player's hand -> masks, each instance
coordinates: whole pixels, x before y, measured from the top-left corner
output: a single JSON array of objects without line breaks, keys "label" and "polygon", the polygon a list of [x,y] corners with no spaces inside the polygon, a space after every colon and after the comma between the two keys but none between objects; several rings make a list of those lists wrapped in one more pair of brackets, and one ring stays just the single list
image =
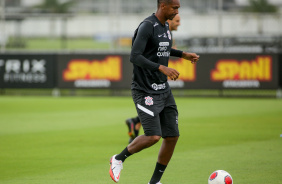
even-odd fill
[{"label": "player's hand", "polygon": [[177,77],[178,79],[180,73],[176,70],[172,68],[167,67],[163,65],[160,65],[159,67],[159,71],[160,71],[167,76],[172,80],[177,80]]},{"label": "player's hand", "polygon": [[187,60],[190,60],[192,64],[194,64],[198,61],[200,56],[195,53],[191,53],[183,52],[182,57],[183,58]]}]

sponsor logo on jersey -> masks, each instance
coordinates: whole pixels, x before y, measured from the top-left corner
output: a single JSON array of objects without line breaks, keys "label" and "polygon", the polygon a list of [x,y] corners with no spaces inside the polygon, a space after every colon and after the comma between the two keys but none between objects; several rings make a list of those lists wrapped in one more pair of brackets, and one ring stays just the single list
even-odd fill
[{"label": "sponsor logo on jersey", "polygon": [[159,24],[156,22],[155,21],[154,27],[158,26]]},{"label": "sponsor logo on jersey", "polygon": [[169,49],[167,47],[169,46],[169,42],[161,42],[160,41],[159,46],[157,54],[158,57],[169,57],[170,56],[170,52],[166,50]]},{"label": "sponsor logo on jersey", "polygon": [[161,84],[158,84],[154,83],[150,86],[156,91],[161,90],[161,89],[165,89],[166,87],[165,83]]},{"label": "sponsor logo on jersey", "polygon": [[153,98],[149,96],[148,96],[144,98],[145,100],[145,104],[149,106],[153,105]]},{"label": "sponsor logo on jersey", "polygon": [[167,47],[163,46],[161,47],[160,48],[159,46],[158,51],[165,52],[167,49]]},{"label": "sponsor logo on jersey", "polygon": [[160,41],[159,46],[169,46],[169,42],[161,42]]},{"label": "sponsor logo on jersey", "polygon": [[171,41],[171,35],[169,30],[167,31],[168,37]]},{"label": "sponsor logo on jersey", "polygon": [[162,37],[167,38],[167,37],[166,33],[162,33],[164,34],[159,34],[158,37]]},{"label": "sponsor logo on jersey", "polygon": [[158,52],[157,55],[159,57],[169,57],[170,56],[170,52],[168,51],[166,52]]}]

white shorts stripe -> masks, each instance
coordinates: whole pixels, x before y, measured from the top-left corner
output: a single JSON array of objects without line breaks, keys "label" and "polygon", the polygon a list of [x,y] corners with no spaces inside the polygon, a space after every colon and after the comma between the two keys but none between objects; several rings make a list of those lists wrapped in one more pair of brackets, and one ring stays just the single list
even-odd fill
[{"label": "white shorts stripe", "polygon": [[138,104],[137,103],[137,108],[148,114],[152,116],[154,116],[154,112],[153,112],[146,108]]}]

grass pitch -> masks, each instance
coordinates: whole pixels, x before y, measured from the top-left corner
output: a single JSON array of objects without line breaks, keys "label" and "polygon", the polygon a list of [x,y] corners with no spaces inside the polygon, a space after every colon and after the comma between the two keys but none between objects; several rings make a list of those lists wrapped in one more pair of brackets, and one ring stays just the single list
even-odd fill
[{"label": "grass pitch", "polygon": [[[29,51],[27,50],[36,51],[50,51],[65,50],[63,49],[70,50],[96,50],[94,49],[103,50],[107,50],[111,48],[111,43],[106,41],[102,42],[103,41],[97,41],[92,38],[68,38],[68,39],[64,41],[59,38],[25,38],[21,41],[23,42],[25,46],[23,47],[19,47],[19,48],[15,46],[13,47],[7,47],[7,50],[22,50]],[[12,38],[13,42],[16,42],[20,39],[16,38]]]},{"label": "grass pitch", "polygon": [[[103,184],[114,183],[109,176],[109,160],[112,155],[118,153],[127,146],[128,137],[124,119],[137,115],[131,97],[63,97],[59,98],[47,97],[17,97],[1,96],[0,104],[0,184]],[[282,184],[282,136],[282,101],[275,99],[238,99],[216,98],[176,98],[179,111],[179,123],[181,135],[173,157],[163,177],[161,182],[165,184],[207,184],[208,176],[215,170],[222,169],[228,171],[232,176],[235,184]],[[124,164],[124,168],[121,175],[120,184],[147,184],[154,169],[160,142],[152,147],[130,157]]]}]

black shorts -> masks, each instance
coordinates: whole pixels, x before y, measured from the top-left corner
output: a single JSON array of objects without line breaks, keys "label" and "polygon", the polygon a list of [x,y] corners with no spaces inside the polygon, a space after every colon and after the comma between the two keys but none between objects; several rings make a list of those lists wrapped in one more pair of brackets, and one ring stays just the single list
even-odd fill
[{"label": "black shorts", "polygon": [[174,137],[179,136],[178,121],[178,112],[176,104],[173,96],[171,90],[165,93],[154,95],[156,94],[148,94],[138,90],[132,90],[132,95],[137,111],[139,117],[144,131],[145,135],[148,136],[158,135],[164,137],[162,138],[169,137]]}]

